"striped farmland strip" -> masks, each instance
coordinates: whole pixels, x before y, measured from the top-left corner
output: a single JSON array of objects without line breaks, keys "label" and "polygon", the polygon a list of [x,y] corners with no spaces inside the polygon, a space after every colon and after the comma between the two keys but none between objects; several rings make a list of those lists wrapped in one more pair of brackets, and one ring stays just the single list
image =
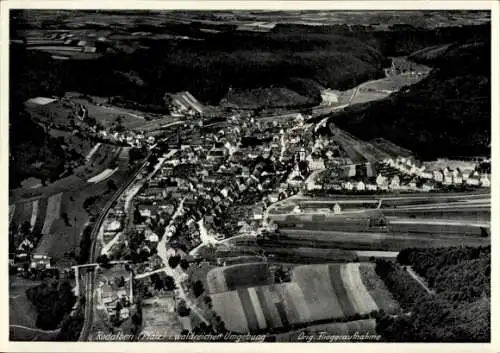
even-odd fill
[{"label": "striped farmland strip", "polygon": [[23,204],[15,204],[12,211],[12,222],[13,222],[18,226],[20,226],[25,220],[26,222],[26,215],[24,215],[24,209]]},{"label": "striped farmland strip", "polygon": [[222,319],[228,329],[234,332],[243,333],[248,333],[249,330],[246,317],[245,312],[237,291],[228,292],[211,295],[213,307],[215,311]]},{"label": "striped farmland strip", "polygon": [[293,282],[285,284],[285,293],[287,294],[287,298],[292,301],[294,306],[296,308],[298,319],[299,317],[299,322],[307,322],[311,321],[311,316],[302,290],[297,283]]},{"label": "striped farmland strip", "polygon": [[247,319],[248,329],[253,332],[259,329],[259,324],[257,320],[257,315],[255,314],[255,310],[250,299],[250,295],[248,293],[248,288],[243,288],[245,289],[240,289],[236,291],[236,292],[240,298],[241,304],[245,313]]},{"label": "striped farmland strip", "polygon": [[295,306],[293,299],[292,301],[292,297],[290,294],[287,290],[287,285],[279,285],[277,289],[282,299],[282,302],[284,306],[284,308],[287,314],[288,320],[290,324],[295,324],[300,322],[300,316],[298,310]]},{"label": "striped farmland strip", "polygon": [[46,199],[42,199],[38,200],[38,214],[36,222],[33,231],[36,233],[41,233],[45,219],[46,212],[48,204],[48,199],[44,198]]},{"label": "striped farmland strip", "polygon": [[253,332],[259,329],[259,326],[256,313],[251,301],[249,293],[247,288],[237,290],[243,309],[246,315],[249,331]]},{"label": "striped farmland strip", "polygon": [[62,192],[57,194],[53,195],[48,199],[48,204],[46,212],[44,224],[42,230],[42,234],[50,234],[50,229],[54,221],[60,217],[60,212],[62,196]]},{"label": "striped farmland strip", "polygon": [[22,204],[23,212],[23,222],[26,221],[30,222],[31,225],[31,218],[33,209],[33,205],[32,202],[26,202]]},{"label": "striped farmland strip", "polygon": [[311,320],[320,320],[326,318],[335,318],[344,316],[342,309],[331,286],[331,281],[329,277],[328,265],[305,265],[294,268],[293,273],[293,277],[303,291],[305,299],[311,314]]},{"label": "striped farmland strip", "polygon": [[359,269],[359,263],[348,263],[341,266],[341,275],[343,279],[350,298],[352,303],[356,310],[360,314],[364,314],[369,313],[374,310],[378,310],[378,307],[362,282]]},{"label": "striped farmland strip", "polygon": [[291,327],[290,326],[290,323],[289,323],[285,307],[284,306],[283,302],[277,302],[275,305],[277,310],[279,314],[284,327],[287,328]]},{"label": "striped farmland strip", "polygon": [[32,211],[31,215],[30,222],[32,229],[35,227],[38,215],[38,206],[39,202],[38,200],[34,200],[32,206]]},{"label": "striped farmland strip", "polygon": [[254,288],[260,304],[266,325],[267,328],[271,328],[274,327],[273,322],[269,308],[269,306],[266,300],[266,298],[263,292],[263,286],[254,287]]},{"label": "striped farmland strip", "polygon": [[356,310],[355,308],[349,299],[350,297],[347,291],[341,275],[341,265],[337,264],[329,265],[329,270],[332,286],[336,297],[337,297],[342,308],[342,310],[345,316],[351,316],[355,314]]},{"label": "striped farmland strip", "polygon": [[267,328],[266,320],[264,315],[263,310],[256,292],[256,288],[252,287],[248,288],[248,293],[252,303],[253,308],[254,308],[258,323],[259,329],[263,329]]},{"label": "striped farmland strip", "polygon": [[258,295],[263,297],[264,299],[262,302],[267,310],[264,310],[265,315],[267,321],[268,319],[271,323],[268,327],[279,328],[284,327],[282,322],[278,311],[275,305],[275,301],[273,299],[272,290],[272,286],[261,286],[257,291]]}]

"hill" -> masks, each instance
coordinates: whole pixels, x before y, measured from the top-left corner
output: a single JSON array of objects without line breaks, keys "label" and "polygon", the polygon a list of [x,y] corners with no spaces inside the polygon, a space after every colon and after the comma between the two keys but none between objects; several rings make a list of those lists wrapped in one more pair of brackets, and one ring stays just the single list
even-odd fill
[{"label": "hill", "polygon": [[490,43],[488,38],[483,41],[462,43],[447,50],[443,54],[429,60],[435,68],[427,78],[383,100],[362,105],[355,105],[330,120],[339,127],[365,140],[381,137],[415,152],[421,159],[433,159],[440,157],[487,155],[490,153],[490,106],[491,102],[490,81]]},{"label": "hill", "polygon": [[[393,342],[490,342],[490,274],[491,248],[455,247],[451,248],[419,249],[415,248],[402,250],[397,259],[400,265],[383,260],[377,260],[376,271],[403,308],[406,313],[396,316],[388,316],[377,318],[377,332],[383,336],[385,340]],[[425,280],[435,292],[429,293],[399,265],[410,266]]]}]

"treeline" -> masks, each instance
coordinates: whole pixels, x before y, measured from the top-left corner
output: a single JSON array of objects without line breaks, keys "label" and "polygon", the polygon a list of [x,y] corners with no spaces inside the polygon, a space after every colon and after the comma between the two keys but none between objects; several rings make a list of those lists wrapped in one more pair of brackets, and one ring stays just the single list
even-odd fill
[{"label": "treeline", "polygon": [[89,258],[91,251],[92,241],[91,236],[92,230],[92,226],[89,225],[84,228],[82,235],[80,243],[80,250],[77,259],[78,264],[86,264],[89,259]]},{"label": "treeline", "polygon": [[344,112],[333,117],[331,121],[341,128],[364,140],[382,137],[416,153],[418,158],[423,160],[457,156],[490,155],[491,116],[490,111],[491,100],[490,79],[490,46],[489,37],[481,42],[472,43],[449,51],[436,62],[436,67],[427,78],[383,100],[350,107]]},{"label": "treeline", "polygon": [[[407,342],[488,342],[490,338],[490,251],[490,247],[468,248],[415,249],[402,250],[398,259],[402,265],[385,260],[377,260],[375,270],[402,307],[403,312],[396,316],[387,316],[377,318],[377,333],[381,334],[386,341]],[[428,293],[402,266],[410,265],[428,281],[436,293]]]},{"label": "treeline", "polygon": [[55,281],[51,283],[43,283],[35,287],[29,288],[26,292],[27,297],[36,308],[38,313],[36,321],[36,326],[41,329],[46,330],[52,330],[58,328],[65,315],[69,313],[76,301],[76,298],[73,293],[71,285],[67,281],[59,282]]}]

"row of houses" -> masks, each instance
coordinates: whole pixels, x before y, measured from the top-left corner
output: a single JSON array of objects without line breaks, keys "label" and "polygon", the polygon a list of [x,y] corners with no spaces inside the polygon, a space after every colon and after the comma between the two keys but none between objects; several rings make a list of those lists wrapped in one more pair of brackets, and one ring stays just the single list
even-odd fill
[{"label": "row of houses", "polygon": [[432,180],[439,184],[448,185],[460,185],[465,184],[471,186],[491,187],[490,176],[487,174],[472,170],[462,170],[458,168],[453,169],[446,167],[442,169],[431,170],[427,170],[425,166],[419,164],[412,158],[399,157],[395,159],[385,159],[382,163],[398,171],[404,175],[414,176],[426,180]]}]

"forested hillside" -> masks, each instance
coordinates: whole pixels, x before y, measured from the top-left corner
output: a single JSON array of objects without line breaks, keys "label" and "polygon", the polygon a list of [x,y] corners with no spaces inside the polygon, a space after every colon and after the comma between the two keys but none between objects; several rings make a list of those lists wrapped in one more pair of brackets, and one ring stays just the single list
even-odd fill
[{"label": "forested hillside", "polygon": [[[386,340],[403,342],[414,341],[424,342],[428,341],[435,342],[441,341],[452,342],[488,342],[490,338],[490,273],[491,247],[475,248],[458,248],[416,249],[402,250],[398,257],[399,264],[383,260],[377,260],[376,271],[405,311],[396,317],[388,316],[378,319],[377,330]],[[426,280],[435,293],[430,294],[399,265],[410,266]]]},{"label": "forested hillside", "polygon": [[490,85],[490,42],[488,37],[482,41],[466,43],[454,46],[430,61],[436,67],[426,79],[383,100],[362,105],[353,106],[330,120],[338,126],[365,140],[382,137],[413,151],[422,159],[433,159],[446,156],[463,156],[486,155],[490,154],[490,126],[491,122],[490,111],[491,98]]}]

